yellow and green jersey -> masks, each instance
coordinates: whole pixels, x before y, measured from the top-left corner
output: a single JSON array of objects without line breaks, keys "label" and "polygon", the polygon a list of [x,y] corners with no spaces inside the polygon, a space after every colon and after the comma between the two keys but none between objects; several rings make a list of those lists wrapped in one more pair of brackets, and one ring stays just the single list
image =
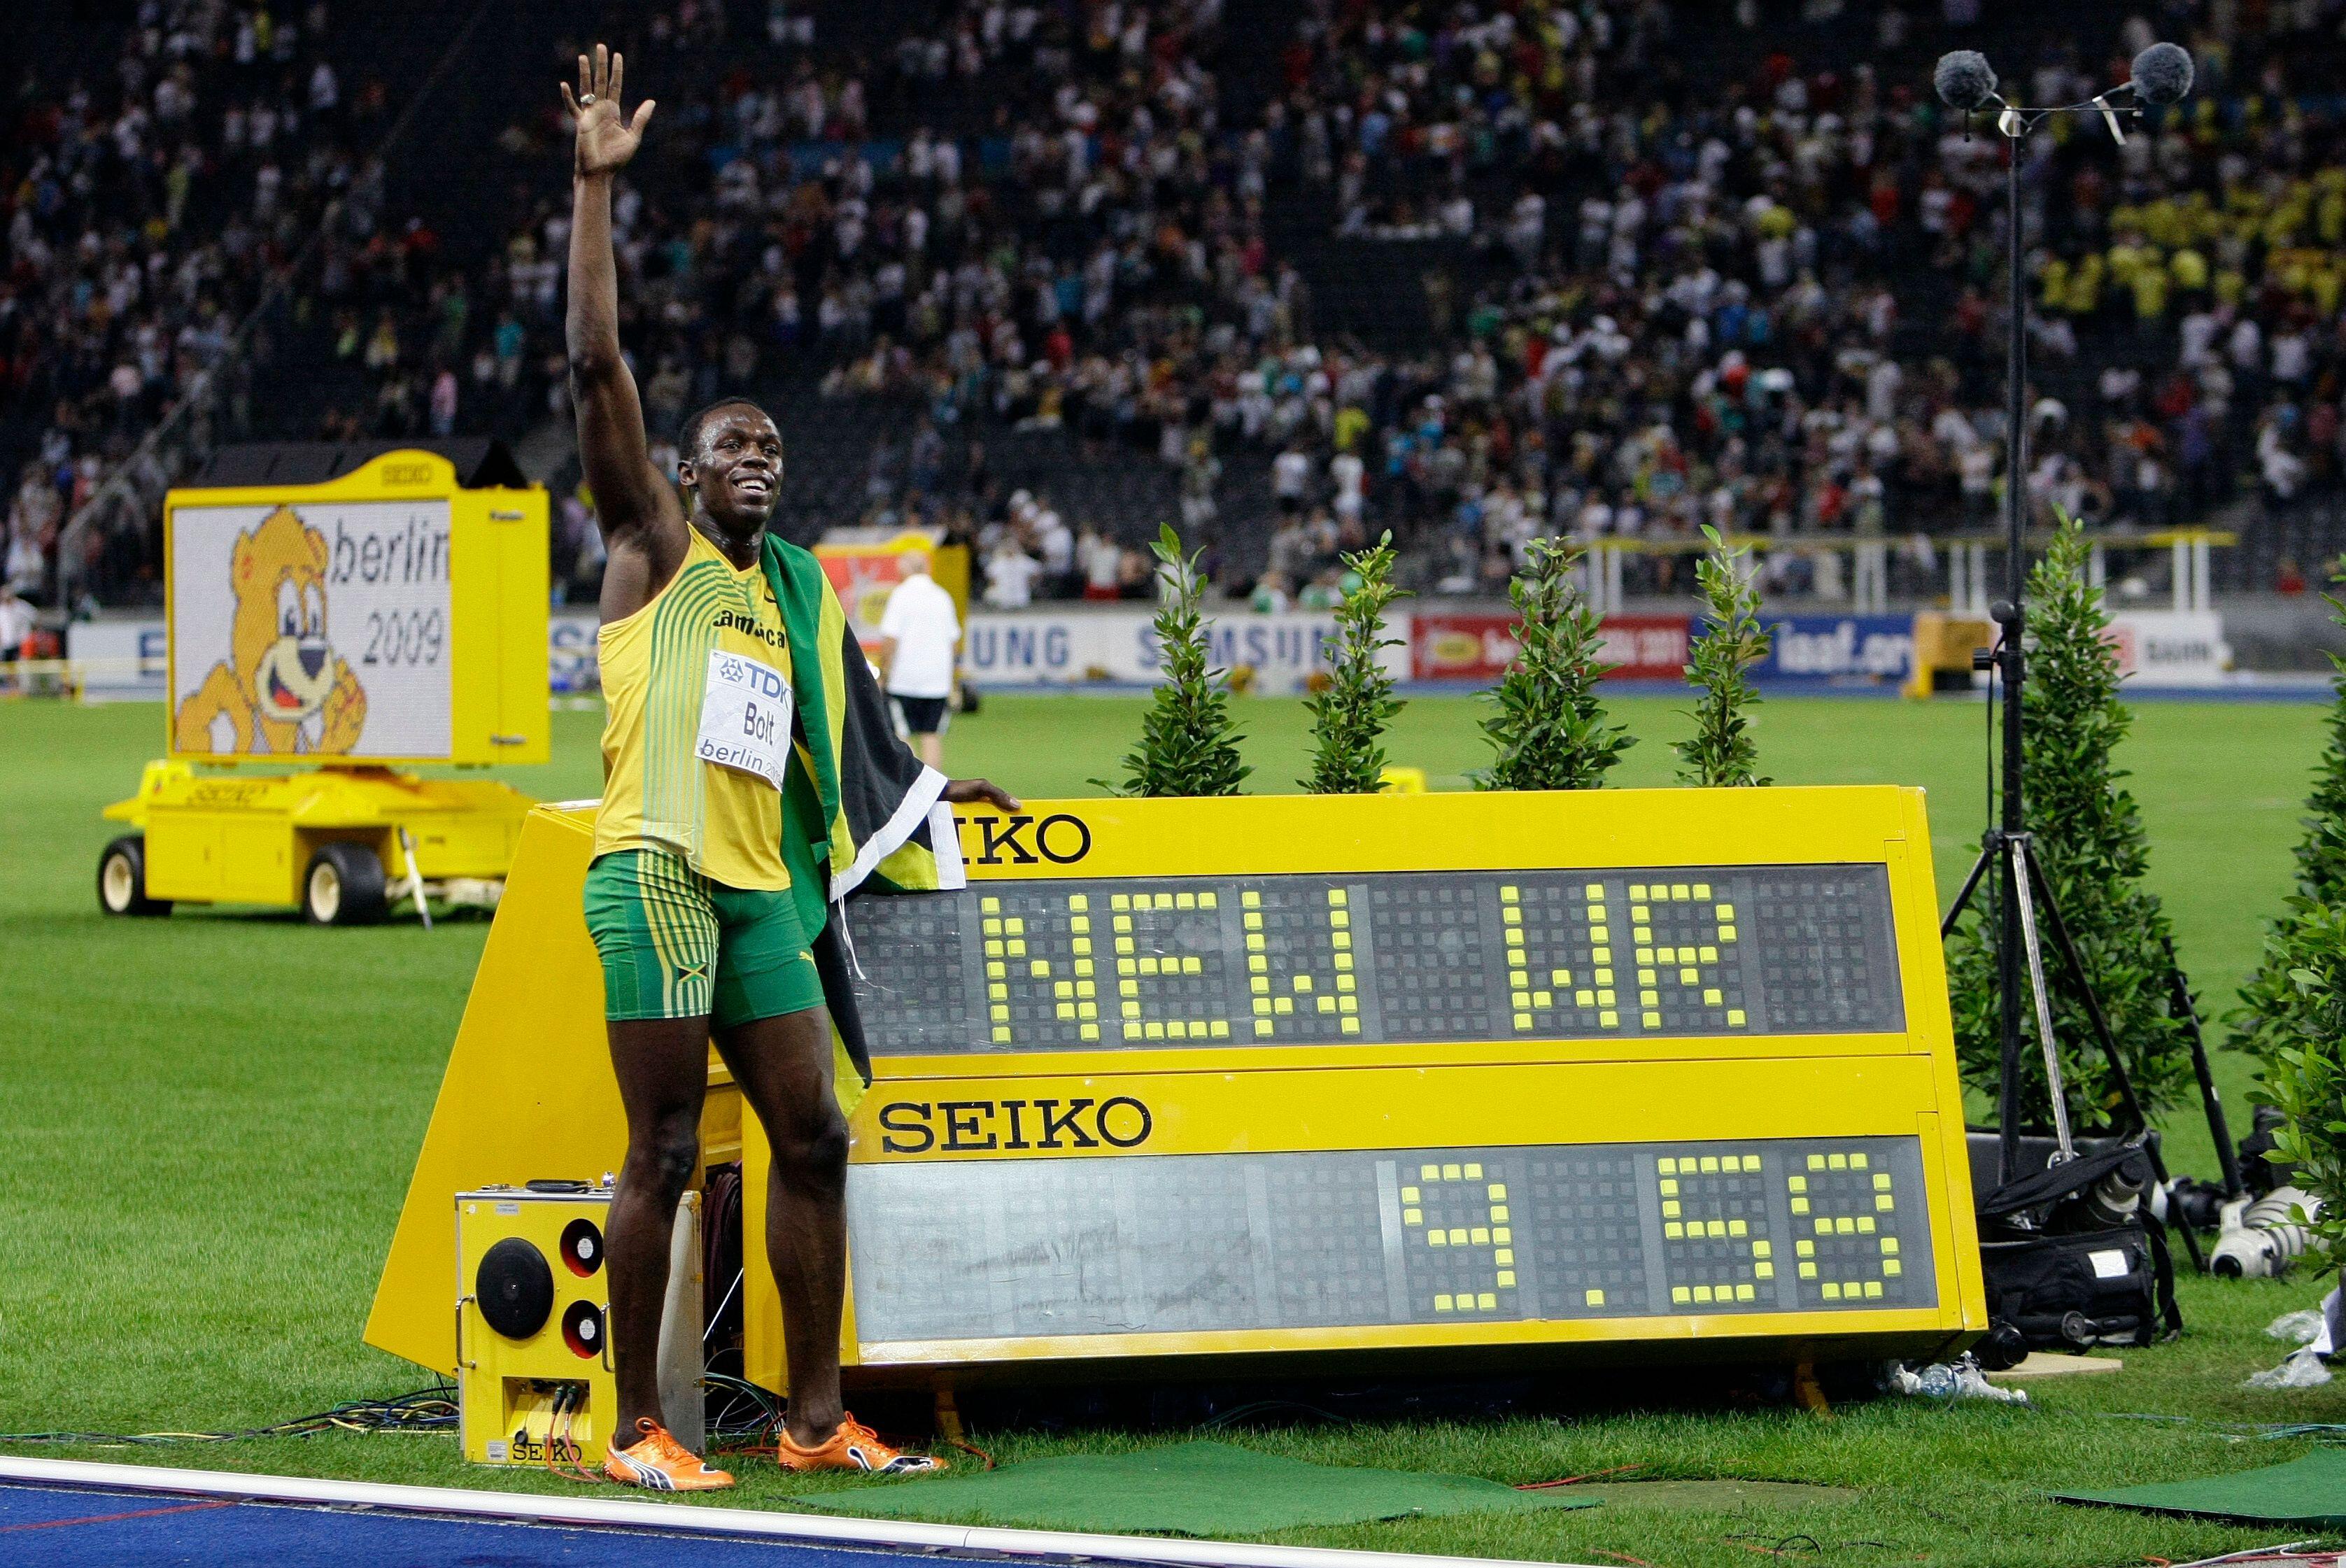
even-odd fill
[{"label": "yellow and green jersey", "polygon": [[[944,777],[922,764],[894,730],[889,706],[821,565],[809,551],[769,535],[758,567],[740,572],[697,529],[678,575],[639,611],[602,629],[600,646],[608,716],[605,735],[606,791],[597,820],[597,857],[638,848],[677,857],[710,882],[748,892],[787,890],[831,1010],[843,1104],[872,1081],[843,937],[830,905],[858,891],[913,891],[964,886],[952,809],[941,800]],[[700,759],[699,733],[712,652],[740,657],[789,678],[796,705],[782,791],[758,777]]]},{"label": "yellow and green jersey", "polygon": [[690,529],[688,555],[670,581],[639,610],[600,629],[597,647],[607,715],[603,740],[606,782],[597,825],[596,855],[633,849],[662,850],[680,856],[696,871],[726,888],[776,891],[793,885],[783,854],[782,794],[758,775],[701,759],[697,751],[703,696],[713,650],[754,662],[791,681],[790,638],[769,575],[758,564],[738,570],[699,529]]}]

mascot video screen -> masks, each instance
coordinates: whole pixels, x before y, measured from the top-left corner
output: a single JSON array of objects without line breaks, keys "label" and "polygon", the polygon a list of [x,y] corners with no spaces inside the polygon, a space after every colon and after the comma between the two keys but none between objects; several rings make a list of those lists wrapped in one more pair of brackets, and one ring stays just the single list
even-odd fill
[{"label": "mascot video screen", "polygon": [[170,635],[174,752],[181,756],[266,757],[310,756],[414,760],[446,759],[452,751],[450,504],[441,500],[179,507],[172,516]]}]

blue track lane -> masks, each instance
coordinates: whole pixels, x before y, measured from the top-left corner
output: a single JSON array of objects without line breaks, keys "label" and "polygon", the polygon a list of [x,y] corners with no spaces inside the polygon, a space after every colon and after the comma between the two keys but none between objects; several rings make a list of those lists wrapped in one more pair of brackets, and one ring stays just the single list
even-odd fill
[{"label": "blue track lane", "polygon": [[897,1568],[897,1564],[937,1562],[928,1554],[842,1549],[765,1541],[506,1522],[140,1493],[0,1484],[0,1565],[54,1568]]}]

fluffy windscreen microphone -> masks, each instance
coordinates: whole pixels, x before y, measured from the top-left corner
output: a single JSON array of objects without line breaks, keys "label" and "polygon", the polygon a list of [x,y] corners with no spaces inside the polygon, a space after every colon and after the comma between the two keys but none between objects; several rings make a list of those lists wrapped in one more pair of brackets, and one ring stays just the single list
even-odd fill
[{"label": "fluffy windscreen microphone", "polygon": [[[1939,97],[1949,106],[1967,113],[1980,108],[1994,96],[1998,79],[1984,55],[1975,50],[1959,50],[1947,53],[1939,59],[1934,69],[1934,86]],[[2189,64],[2186,58],[2187,81]]]},{"label": "fluffy windscreen microphone", "polygon": [[2168,105],[2178,100],[2189,92],[2194,79],[2194,65],[2189,53],[2181,46],[2168,41],[2151,45],[2136,56],[2132,66],[2133,83],[2140,101],[2151,105]]}]

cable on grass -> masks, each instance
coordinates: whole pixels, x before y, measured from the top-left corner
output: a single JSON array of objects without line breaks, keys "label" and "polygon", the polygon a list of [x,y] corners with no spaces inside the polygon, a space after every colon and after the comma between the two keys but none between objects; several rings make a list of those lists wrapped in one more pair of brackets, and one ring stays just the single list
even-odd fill
[{"label": "cable on grass", "polygon": [[1822,1553],[1825,1549],[1824,1544],[1810,1534],[1797,1533],[1781,1537],[1770,1537],[1759,1532],[1734,1532],[1721,1538],[1748,1550],[1771,1555],[1791,1555],[1805,1552]]},{"label": "cable on grass", "polygon": [[[1837,1543],[1829,1547],[1812,1535],[1800,1533],[1780,1537],[1770,1537],[1761,1532],[1732,1532],[1720,1539],[1751,1551],[1778,1555],[1791,1555],[1805,1552],[1843,1551],[1857,1548],[1896,1550],[1892,1543],[1869,1539],[1859,1539]],[[1771,1542],[1767,1545],[1757,1544],[1763,1541]]]},{"label": "cable on grass", "polygon": [[1353,1419],[1300,1401],[1286,1400],[1267,1400],[1239,1405],[1199,1423],[1194,1430],[1200,1431],[1210,1431],[1277,1411],[1300,1411],[1340,1425],[1356,1424]]},{"label": "cable on grass", "polygon": [[770,1436],[783,1418],[783,1405],[767,1390],[745,1380],[725,1373],[705,1372],[702,1386],[722,1390],[727,1397],[709,1426],[709,1436],[711,1442],[728,1439],[745,1439],[752,1442]]},{"label": "cable on grass", "polygon": [[946,1438],[944,1441],[950,1446],[965,1451],[982,1461],[984,1471],[990,1471],[996,1468],[996,1462],[991,1454],[963,1439]]},{"label": "cable on grass", "polygon": [[1626,1464],[1620,1466],[1541,1482],[1517,1484],[1514,1490],[1534,1492],[1566,1487],[1605,1477],[1639,1471],[1646,1468],[1639,1464]]},{"label": "cable on grass", "polygon": [[337,1431],[365,1434],[393,1432],[434,1432],[453,1430],[457,1422],[454,1386],[445,1382],[387,1399],[343,1401],[331,1409],[254,1428],[225,1431],[160,1431],[134,1433],[112,1433],[69,1431],[0,1433],[0,1444],[68,1444],[90,1446],[162,1446],[184,1443],[215,1443],[273,1438],[306,1438]]},{"label": "cable on grass", "polygon": [[2231,1421],[2175,1414],[2096,1411],[2100,1419],[2124,1420],[2204,1429],[2228,1441],[2272,1441],[2306,1437],[2336,1443],[2346,1443],[2346,1423],[2275,1422]]}]

